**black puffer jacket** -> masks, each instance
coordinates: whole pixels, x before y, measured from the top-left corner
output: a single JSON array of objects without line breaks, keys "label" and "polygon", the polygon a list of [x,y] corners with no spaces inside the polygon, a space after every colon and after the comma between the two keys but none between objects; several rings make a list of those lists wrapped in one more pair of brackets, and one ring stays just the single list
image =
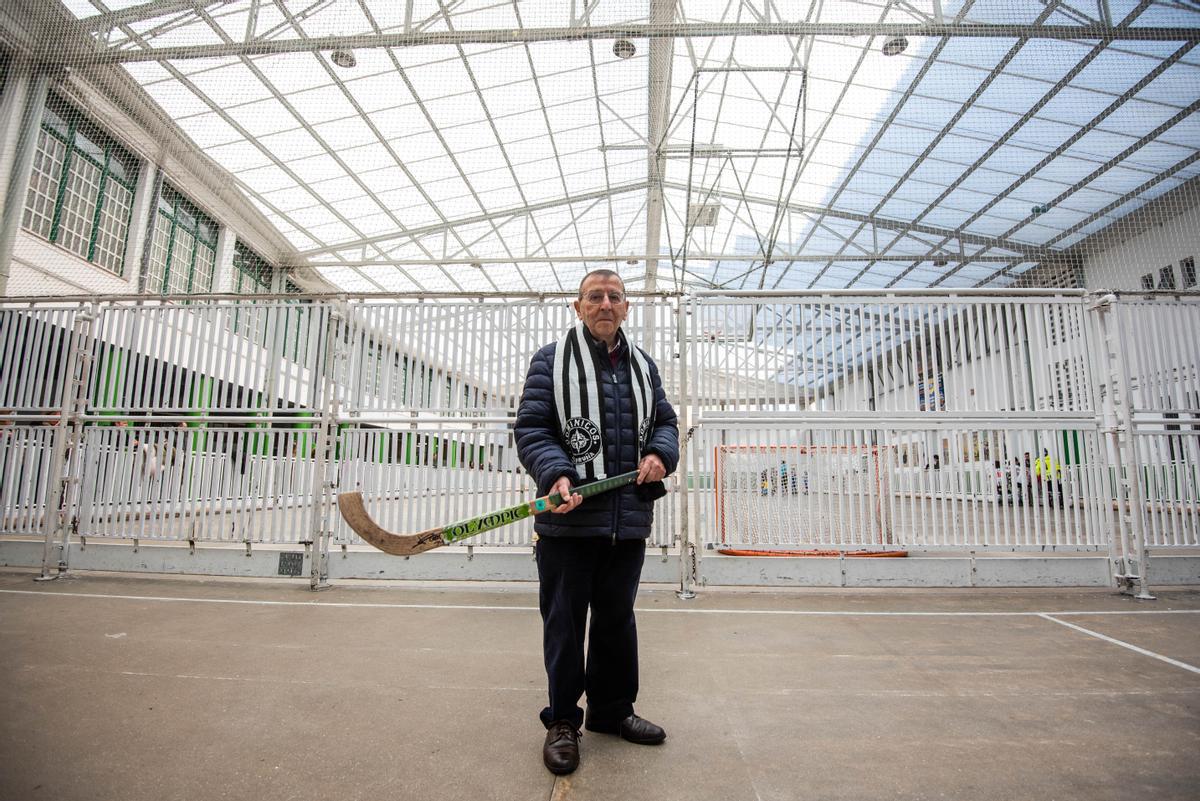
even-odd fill
[{"label": "black puffer jacket", "polygon": [[[665,396],[657,366],[648,358],[656,413],[654,429],[644,452],[638,454],[634,422],[635,411],[627,342],[623,348],[615,370],[611,369],[606,346],[587,337],[590,346],[599,349],[604,412],[605,472],[610,476],[636,469],[641,457],[650,452],[658,455],[669,474],[675,471],[679,457],[678,424],[676,413]],[[567,475],[573,486],[579,484],[579,475],[562,445],[560,426],[554,399],[552,372],[557,342],[541,347],[531,361],[514,427],[519,460],[537,484],[538,496],[546,495],[559,476]],[[535,517],[535,530],[539,536],[600,536],[633,539],[649,537],[653,520],[653,504],[644,488],[630,485],[585,500],[579,507],[567,514],[542,513]]]}]

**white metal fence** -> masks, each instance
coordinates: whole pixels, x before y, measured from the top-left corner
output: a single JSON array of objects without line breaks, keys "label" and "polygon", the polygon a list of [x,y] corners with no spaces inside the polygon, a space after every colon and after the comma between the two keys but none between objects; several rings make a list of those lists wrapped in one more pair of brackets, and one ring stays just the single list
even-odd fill
[{"label": "white metal fence", "polygon": [[[1133,491],[1141,498],[1131,524],[1144,531],[1146,546],[1200,546],[1200,298],[1190,297],[1180,302],[1136,297],[1115,305],[1113,317],[1114,338],[1118,346],[1118,382],[1113,389],[1118,401],[1126,405],[1131,435],[1123,475],[1126,484],[1137,484]],[[1129,482],[1129,475],[1137,475],[1137,482]]]},{"label": "white metal fence", "polygon": [[[713,293],[635,298],[626,333],[654,355],[688,436],[684,461],[657,513],[653,544],[737,548],[1104,551],[1140,566],[1146,547],[1198,546],[1200,443],[1200,299],[1091,297],[1079,292],[891,292],[879,293]],[[10,304],[0,308],[1,531],[44,535],[48,544],[78,537],[248,543],[359,544],[334,511],[336,492],[359,489],[383,526],[414,532],[527,500],[534,487],[517,460],[510,428],[532,352],[560,335],[574,319],[569,296],[419,296],[394,297],[178,298]],[[523,523],[484,534],[474,544],[528,545],[532,526]]]},{"label": "white metal fence", "polygon": [[[699,519],[713,521],[698,532],[700,540],[734,547],[787,545],[843,548],[1100,550],[1108,548],[1107,514],[1114,498],[1101,486],[1105,462],[1097,432],[1093,325],[1082,293],[1019,295],[1000,293],[840,293],[799,297],[780,293],[699,293],[689,299],[689,319],[695,321],[691,341],[691,402],[705,433],[703,447],[694,450],[690,467],[705,490],[695,493]],[[741,447],[757,448],[760,472],[778,470],[822,480],[832,490],[781,496],[747,482],[732,488],[716,457]],[[830,460],[819,455],[848,450],[870,458]],[[717,511],[706,519],[701,510],[707,505]]]}]

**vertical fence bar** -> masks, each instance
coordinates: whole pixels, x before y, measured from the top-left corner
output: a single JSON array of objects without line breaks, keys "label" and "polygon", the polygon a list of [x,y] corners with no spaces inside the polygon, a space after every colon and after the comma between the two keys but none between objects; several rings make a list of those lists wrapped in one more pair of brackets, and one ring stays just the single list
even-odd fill
[{"label": "vertical fence bar", "polygon": [[314,449],[316,455],[310,488],[311,508],[308,527],[310,554],[310,586],[314,591],[328,587],[328,559],[329,535],[332,525],[326,472],[335,451],[334,437],[336,429],[337,393],[336,371],[340,363],[342,334],[349,315],[344,296],[320,318],[323,328],[323,346],[317,350],[321,354],[311,379],[314,385],[314,409],[320,408],[319,426],[316,433]]},{"label": "vertical fence bar", "polygon": [[1118,470],[1118,482],[1124,482],[1123,491],[1119,493],[1117,514],[1121,529],[1131,534],[1132,544],[1123,536],[1125,547],[1122,554],[1125,569],[1117,577],[1123,587],[1137,586],[1136,598],[1153,599],[1148,587],[1149,583],[1144,524],[1144,500],[1142,488],[1142,467],[1137,445],[1134,397],[1129,363],[1125,347],[1130,334],[1137,336],[1136,332],[1123,332],[1123,307],[1115,298],[1104,304],[1114,311],[1111,332],[1115,346],[1113,350],[1113,371],[1116,379],[1114,403],[1120,402],[1115,433],[1123,470]]},{"label": "vertical fence bar", "polygon": [[688,324],[695,325],[696,315],[687,313],[686,300],[676,298],[670,308],[674,315],[677,352],[672,355],[676,363],[674,385],[678,387],[680,407],[677,411],[681,435],[679,461],[676,472],[677,496],[671,500],[677,509],[678,531],[679,589],[676,594],[682,599],[691,599],[695,597],[694,582],[696,578],[696,553],[692,540],[690,526],[689,501],[693,494],[691,490],[692,472],[689,468],[689,452],[693,446],[691,438],[696,426],[695,414],[691,399],[688,364],[691,352],[691,332]]},{"label": "vertical fence bar", "polygon": [[[90,350],[94,314],[86,311],[77,311],[63,347],[67,352],[61,379],[61,392],[58,419],[53,431],[48,476],[49,482],[43,514],[44,541],[40,580],[56,578],[67,570],[70,527],[76,511],[67,503],[71,500],[70,485],[74,475],[66,467],[74,464],[79,450],[80,415],[87,378],[87,354]],[[50,572],[55,539],[58,539],[56,566],[57,573],[51,577]],[[68,453],[73,443],[76,453]]]}]

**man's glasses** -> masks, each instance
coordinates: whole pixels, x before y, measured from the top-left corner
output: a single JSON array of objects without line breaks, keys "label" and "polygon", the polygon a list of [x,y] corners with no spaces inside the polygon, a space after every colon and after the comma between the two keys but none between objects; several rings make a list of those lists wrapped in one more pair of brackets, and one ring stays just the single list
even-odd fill
[{"label": "man's glasses", "polygon": [[624,293],[619,291],[614,291],[606,293],[599,291],[593,291],[585,294],[584,298],[589,304],[597,305],[602,304],[606,297],[612,305],[616,305],[625,301],[626,297]]}]

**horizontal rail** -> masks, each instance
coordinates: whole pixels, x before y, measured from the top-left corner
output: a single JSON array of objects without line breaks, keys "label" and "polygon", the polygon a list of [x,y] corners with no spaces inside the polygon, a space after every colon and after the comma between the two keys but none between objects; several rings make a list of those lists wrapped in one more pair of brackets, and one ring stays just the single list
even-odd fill
[{"label": "horizontal rail", "polygon": [[[249,304],[273,301],[400,300],[461,300],[476,301],[482,299],[501,301],[518,299],[527,300],[539,300],[547,298],[576,299],[577,291],[477,292],[455,291],[402,292],[367,291],[245,294],[241,293],[209,293],[154,295],[128,293],[122,294],[107,294],[102,296],[74,294],[42,295],[35,297],[13,296],[0,296],[0,307],[38,307],[55,304],[89,304],[97,302],[104,304],[118,303],[139,306],[155,306],[165,304],[181,304],[196,305],[210,301],[238,301]],[[684,296],[681,292],[628,290],[627,295],[632,298],[667,298]]]},{"label": "horizontal rail", "polygon": [[896,289],[758,290],[696,290],[690,294],[700,299],[717,298],[815,298],[828,297],[840,299],[851,298],[862,298],[874,301],[885,300],[893,297],[908,298],[935,298],[945,300],[961,298],[994,297],[1024,297],[1035,298],[1056,297],[1081,298],[1093,293],[1083,289],[1060,289],[966,288],[953,289],[917,288],[901,288]]},{"label": "horizontal rail", "polygon": [[835,423],[868,423],[884,427],[894,427],[897,422],[911,422],[925,424],[940,423],[997,421],[1016,422],[1034,425],[1049,421],[1065,421],[1083,423],[1096,423],[1099,418],[1092,412],[1061,412],[1013,413],[990,411],[957,411],[951,412],[929,411],[848,411],[824,412],[817,410],[796,412],[762,411],[722,411],[706,410],[697,414],[697,423],[718,422],[724,424],[732,422],[750,425],[773,424],[819,421]]}]

